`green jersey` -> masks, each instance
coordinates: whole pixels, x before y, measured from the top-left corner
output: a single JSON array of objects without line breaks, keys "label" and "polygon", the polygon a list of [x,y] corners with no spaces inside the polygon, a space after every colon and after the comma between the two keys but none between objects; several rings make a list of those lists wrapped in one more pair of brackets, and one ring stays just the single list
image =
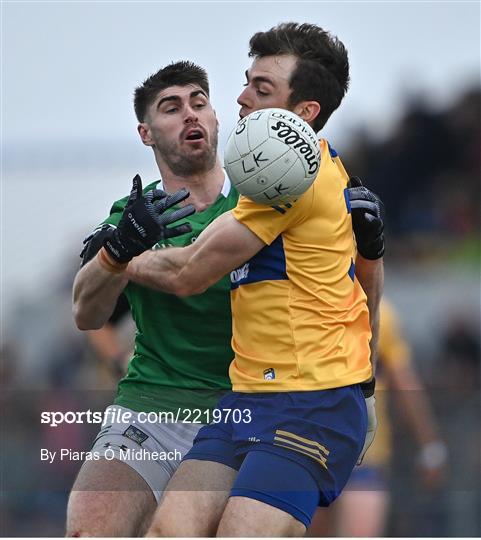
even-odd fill
[{"label": "green jersey", "polygon": [[[214,406],[221,394],[230,388],[228,368],[233,356],[231,341],[230,277],[226,276],[202,294],[184,298],[156,291],[131,282],[124,289],[137,328],[134,353],[129,365],[127,375],[120,381],[115,403],[139,411],[150,411],[186,409],[206,409]],[[236,206],[238,195],[226,177],[222,192],[214,203],[204,211],[196,213],[185,219],[192,225],[192,232],[168,240],[161,245],[157,244],[153,249],[159,249],[170,246],[182,247],[191,244],[197,237],[215,218]],[[117,226],[128,198],[126,197],[113,204],[109,218],[103,222]],[[158,186],[157,181],[144,188],[144,193]]]}]

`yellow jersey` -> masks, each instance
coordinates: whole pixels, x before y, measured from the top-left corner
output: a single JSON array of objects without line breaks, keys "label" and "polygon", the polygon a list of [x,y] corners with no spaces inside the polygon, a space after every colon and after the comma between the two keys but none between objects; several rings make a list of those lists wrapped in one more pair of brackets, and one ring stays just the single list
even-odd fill
[{"label": "yellow jersey", "polygon": [[229,370],[234,392],[271,392],[312,391],[341,387],[371,379],[370,349],[369,344],[371,336],[366,296],[354,274],[355,248],[347,187],[348,177],[338,157],[325,140],[320,140],[321,160],[319,172],[311,187],[294,203],[275,207],[257,204],[242,196],[233,212],[234,217],[260,238],[267,245],[255,257],[231,273],[231,303],[233,319],[233,348],[235,356]]}]

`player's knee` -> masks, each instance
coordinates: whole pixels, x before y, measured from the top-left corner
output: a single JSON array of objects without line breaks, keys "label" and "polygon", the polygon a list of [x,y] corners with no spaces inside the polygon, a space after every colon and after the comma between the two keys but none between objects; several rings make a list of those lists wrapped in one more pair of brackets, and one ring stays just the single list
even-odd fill
[{"label": "player's knee", "polygon": [[216,527],[212,527],[207,529],[201,525],[181,524],[157,524],[151,525],[145,537],[168,537],[172,538],[179,537],[189,538],[198,537],[215,537]]},{"label": "player's knee", "polygon": [[96,536],[95,531],[91,529],[87,526],[83,526],[79,521],[73,522],[72,523],[72,519],[67,521],[65,537],[67,538],[90,537]]},{"label": "player's knee", "polygon": [[94,525],[86,526],[71,526],[67,525],[65,537],[68,538],[91,537],[107,536],[108,537],[122,536],[122,531],[118,530],[118,528],[114,526],[105,526],[105,525],[98,527]]},{"label": "player's knee", "polygon": [[66,532],[65,537],[80,537],[117,536],[121,532],[117,523],[109,519],[103,511],[95,492],[79,491],[71,491],[67,509]]},{"label": "player's knee", "polygon": [[173,526],[172,524],[160,523],[157,522],[150,525],[150,527],[145,537],[157,538],[162,537],[168,537],[172,538],[185,536],[188,537],[189,535],[182,533],[182,528],[179,526]]},{"label": "player's knee", "polygon": [[115,536],[114,531],[106,531],[105,528],[101,528],[101,530],[97,530],[94,526],[82,525],[78,523],[74,524],[67,523],[65,537],[68,538],[91,537],[100,536]]},{"label": "player's knee", "polygon": [[82,496],[77,492],[71,492],[67,509],[67,517],[65,537],[83,537],[92,536],[84,528],[81,524],[82,520]]},{"label": "player's knee", "polygon": [[179,524],[176,528],[173,523],[169,523],[169,520],[165,520],[160,516],[156,515],[147,532],[146,537],[172,537],[181,536],[179,533]]},{"label": "player's knee", "polygon": [[247,497],[235,496],[230,498],[219,524],[216,537],[249,537],[253,536],[258,537],[262,536],[277,537],[301,537],[305,535],[306,531],[306,526],[293,515],[271,504]]},{"label": "player's knee", "polygon": [[94,535],[90,534],[86,531],[84,531],[76,529],[71,531],[67,529],[67,531],[65,537],[90,537]]},{"label": "player's knee", "polygon": [[186,532],[185,523],[182,523],[182,520],[172,522],[172,520],[167,518],[165,519],[161,516],[156,516],[155,520],[150,526],[148,531],[146,535],[148,537],[172,537],[170,538],[179,537],[185,537],[196,536],[193,534],[189,534],[189,531]]},{"label": "player's knee", "polygon": [[112,537],[119,536],[123,536],[121,532],[114,528],[107,530],[102,527],[98,529],[76,527],[71,529],[67,528],[65,536],[67,538],[93,537],[101,537],[108,536]]},{"label": "player's knee", "polygon": [[172,516],[170,512],[166,510],[164,501],[157,509],[155,513],[146,535],[148,537],[173,537],[178,536],[177,532],[179,532],[174,529],[175,519],[172,523]]},{"label": "player's knee", "polygon": [[208,524],[193,513],[185,512],[181,512],[177,509],[169,509],[168,505],[162,504],[155,513],[154,518],[147,533],[146,537],[210,537],[215,536],[216,525],[209,527]]},{"label": "player's knee", "polygon": [[157,524],[151,524],[145,536],[148,537],[159,537],[163,536],[163,534]]}]

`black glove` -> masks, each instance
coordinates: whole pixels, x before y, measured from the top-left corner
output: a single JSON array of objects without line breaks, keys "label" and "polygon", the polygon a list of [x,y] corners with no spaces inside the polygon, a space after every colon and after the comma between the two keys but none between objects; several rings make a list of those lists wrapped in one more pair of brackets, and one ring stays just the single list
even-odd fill
[{"label": "black glove", "polygon": [[103,246],[104,240],[111,235],[112,231],[115,228],[112,226],[107,224],[103,224],[100,228],[97,229],[91,234],[83,240],[83,248],[80,256],[82,260],[80,266],[82,267],[94,257]]},{"label": "black glove", "polygon": [[188,216],[196,212],[192,204],[168,213],[163,213],[168,209],[189,197],[189,192],[183,188],[170,195],[162,190],[154,189],[142,196],[142,184],[140,176],[136,175],[133,180],[133,186],[122,216],[118,225],[104,241],[103,246],[111,257],[119,263],[127,263],[134,257],[139,255],[152,247],[159,241],[184,234],[192,230],[190,224],[183,224],[170,228],[165,226]]},{"label": "black glove", "polygon": [[348,191],[349,195],[352,217],[353,228],[359,253],[366,259],[373,260],[379,259],[383,256],[385,249],[384,236],[383,232],[384,226],[384,205],[378,196],[362,185],[361,180],[357,177],[350,178]]}]

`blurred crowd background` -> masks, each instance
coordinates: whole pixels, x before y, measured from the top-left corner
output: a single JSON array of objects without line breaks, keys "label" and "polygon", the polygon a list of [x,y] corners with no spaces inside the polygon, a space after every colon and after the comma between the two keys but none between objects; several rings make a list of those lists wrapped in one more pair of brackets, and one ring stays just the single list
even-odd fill
[{"label": "blurred crowd background", "polygon": [[[350,174],[359,175],[369,187],[379,194],[386,205],[386,293],[398,312],[403,334],[411,349],[413,362],[423,383],[448,456],[443,476],[430,486],[422,482],[419,472],[419,446],[406,428],[402,413],[391,407],[392,445],[389,480],[391,500],[385,536],[481,536],[480,273],[481,88],[469,87],[454,98],[448,106],[440,107],[421,99],[408,102],[395,127],[378,139],[360,129],[352,134],[348,147],[337,147]],[[119,373],[94,352],[85,334],[75,329],[71,315],[71,285],[78,266],[82,238],[95,223],[87,223],[71,242],[72,250],[50,270],[56,279],[36,289],[36,294],[18,294],[3,313],[0,374],[2,510],[1,534],[7,536],[63,536],[67,494],[81,463],[69,460],[49,465],[39,460],[40,448],[69,448],[87,451],[99,425],[71,424],[53,429],[40,423],[40,411],[101,410],[111,402]],[[134,331],[128,318],[116,328],[127,352]],[[387,391],[386,398],[390,404],[395,396]],[[48,239],[39,235],[37,241],[48,243]]]}]

